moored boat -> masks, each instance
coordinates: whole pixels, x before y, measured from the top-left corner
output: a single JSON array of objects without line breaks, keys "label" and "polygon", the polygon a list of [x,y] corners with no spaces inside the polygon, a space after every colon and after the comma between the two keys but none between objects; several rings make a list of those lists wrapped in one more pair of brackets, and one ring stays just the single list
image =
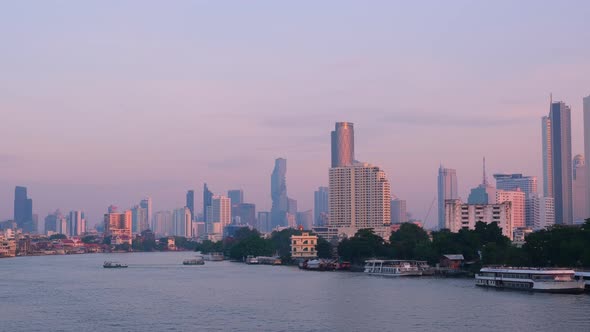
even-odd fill
[{"label": "moored boat", "polygon": [[103,265],[103,268],[127,268],[128,266],[128,265],[117,262],[109,261],[105,261]]},{"label": "moored boat", "polygon": [[255,265],[259,264],[257,257],[249,255],[249,256],[246,257],[245,263],[251,265]]},{"label": "moored boat", "polygon": [[205,264],[204,259],[202,256],[197,256],[194,258],[186,259],[183,261],[183,265],[203,265]]},{"label": "moored boat", "polygon": [[364,272],[371,275],[386,276],[396,277],[405,276],[422,276],[422,272],[418,266],[418,261],[408,260],[367,260],[365,266]]},{"label": "moored boat", "polygon": [[575,274],[576,279],[581,280],[583,280],[585,284],[585,289],[586,291],[590,291],[590,271],[576,271]]},{"label": "moored boat", "polygon": [[576,279],[574,270],[569,269],[551,268],[506,267],[483,267],[475,277],[477,286],[520,290],[541,292],[578,294],[584,292],[584,280],[580,280]]},{"label": "moored boat", "polygon": [[203,255],[204,260],[209,261],[222,261],[224,260],[224,256],[223,253],[217,252],[214,252],[210,253]]}]

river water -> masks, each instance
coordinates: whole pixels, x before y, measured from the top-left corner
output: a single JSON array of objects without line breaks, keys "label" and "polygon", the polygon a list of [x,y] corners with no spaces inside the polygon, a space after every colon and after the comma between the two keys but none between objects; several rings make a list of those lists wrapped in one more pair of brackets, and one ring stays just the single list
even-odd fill
[{"label": "river water", "polygon": [[[227,262],[208,262],[203,266],[181,266],[182,259],[191,257],[193,253],[172,252],[166,253],[97,254],[63,256],[23,257],[0,260],[0,331],[409,331],[590,331],[590,295],[559,295],[476,288],[472,279],[404,278],[384,278],[368,276],[361,273],[318,272],[302,271],[294,267],[274,266],[256,266]],[[128,269],[104,269],[101,264],[106,260],[114,260],[129,264]]]}]

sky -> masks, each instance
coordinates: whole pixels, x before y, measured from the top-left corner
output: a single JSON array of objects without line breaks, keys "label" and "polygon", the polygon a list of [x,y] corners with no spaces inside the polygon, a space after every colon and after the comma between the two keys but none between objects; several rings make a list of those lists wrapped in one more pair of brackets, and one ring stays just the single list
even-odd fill
[{"label": "sky", "polygon": [[[243,188],[246,201],[256,203],[258,211],[270,210],[270,176],[276,157],[288,159],[287,183],[289,196],[298,200],[299,210],[313,209],[313,190],[328,183],[330,160],[330,132],[337,121],[355,122],[355,158],[384,168],[391,183],[392,193],[407,201],[408,209],[416,219],[425,219],[435,195],[438,165],[456,169],[462,198],[482,180],[482,157],[486,157],[488,173],[515,172],[542,177],[541,150],[541,116],[548,114],[550,93],[572,107],[573,154],[582,153],[582,98],[590,93],[590,1],[179,1],[9,1],[0,1],[0,220],[13,218],[14,185],[27,186],[40,222],[51,211],[85,210],[90,226],[99,222],[110,204],[127,209],[151,195],[155,211],[183,207],[187,189],[196,189],[196,205],[201,211],[203,182],[216,194],[225,194],[228,189]],[[427,227],[436,225],[436,207],[427,218]]]}]

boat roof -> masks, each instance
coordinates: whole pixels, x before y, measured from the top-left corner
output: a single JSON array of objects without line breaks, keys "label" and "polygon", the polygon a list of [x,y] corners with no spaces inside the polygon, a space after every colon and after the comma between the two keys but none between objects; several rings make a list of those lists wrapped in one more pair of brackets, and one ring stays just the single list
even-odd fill
[{"label": "boat roof", "polygon": [[572,274],[576,272],[572,269],[562,268],[540,268],[518,267],[485,267],[480,270],[480,272],[492,272],[511,273],[515,273],[538,274],[557,274],[570,273]]},{"label": "boat roof", "polygon": [[387,260],[373,259],[371,260],[367,260],[364,262],[369,263],[394,263],[403,262],[420,263],[426,263],[426,261],[410,260]]},{"label": "boat roof", "polygon": [[447,254],[442,256],[450,260],[464,260],[464,256],[461,254]]}]

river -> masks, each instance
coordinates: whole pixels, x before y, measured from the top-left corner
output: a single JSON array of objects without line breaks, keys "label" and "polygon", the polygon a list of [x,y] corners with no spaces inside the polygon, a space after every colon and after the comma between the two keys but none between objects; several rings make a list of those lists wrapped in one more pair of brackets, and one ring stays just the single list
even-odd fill
[{"label": "river", "polygon": [[[369,276],[359,273],[302,271],[294,267],[253,265],[227,262],[208,262],[203,266],[182,266],[181,261],[192,256],[190,252],[97,254],[13,258],[0,260],[0,331],[410,331],[585,331],[590,330],[590,295],[559,295],[476,288],[472,279],[409,278],[385,278]],[[102,269],[104,260],[114,260],[129,264],[128,269]]]}]

